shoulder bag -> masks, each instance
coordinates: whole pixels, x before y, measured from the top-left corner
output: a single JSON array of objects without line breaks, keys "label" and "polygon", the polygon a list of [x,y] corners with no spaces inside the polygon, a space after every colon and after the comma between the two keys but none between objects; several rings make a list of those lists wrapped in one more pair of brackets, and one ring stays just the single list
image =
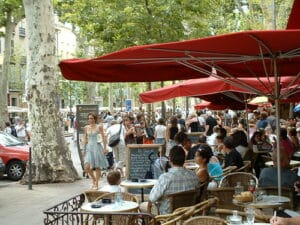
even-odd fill
[{"label": "shoulder bag", "polygon": [[120,128],[118,133],[115,134],[110,136],[108,143],[108,146],[111,147],[115,147],[120,141],[120,137],[122,126],[122,124],[120,124]]}]

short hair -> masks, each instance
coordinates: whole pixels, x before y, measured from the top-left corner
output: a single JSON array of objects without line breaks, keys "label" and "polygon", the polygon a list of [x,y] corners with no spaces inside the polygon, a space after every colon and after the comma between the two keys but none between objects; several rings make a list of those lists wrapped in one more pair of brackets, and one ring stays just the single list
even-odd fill
[{"label": "short hair", "polygon": [[181,146],[176,145],[174,146],[170,149],[169,157],[170,161],[171,162],[175,165],[179,166],[183,166],[183,165],[185,161],[185,152]]},{"label": "short hair", "polygon": [[204,134],[200,134],[198,141],[200,143],[207,143],[207,138]]},{"label": "short hair", "polygon": [[224,138],[223,143],[225,147],[231,149],[235,148],[234,143],[233,137],[232,136],[228,136]]},{"label": "short hair", "polygon": [[174,137],[174,141],[178,144],[183,144],[183,142],[188,136],[185,132],[181,131],[177,133]]},{"label": "short hair", "polygon": [[158,122],[160,125],[164,125],[165,123],[165,122],[164,118],[159,118]]},{"label": "short hair", "polygon": [[119,171],[110,171],[107,175],[107,180],[110,185],[118,185],[121,179],[121,175]]}]

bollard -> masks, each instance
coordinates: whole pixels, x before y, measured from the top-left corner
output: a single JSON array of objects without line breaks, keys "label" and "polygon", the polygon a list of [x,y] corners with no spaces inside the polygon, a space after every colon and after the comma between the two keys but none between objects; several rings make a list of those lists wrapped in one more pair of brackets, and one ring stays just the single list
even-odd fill
[{"label": "bollard", "polygon": [[31,147],[29,147],[29,167],[28,182],[28,189],[31,190],[32,190],[32,162],[31,151]]}]

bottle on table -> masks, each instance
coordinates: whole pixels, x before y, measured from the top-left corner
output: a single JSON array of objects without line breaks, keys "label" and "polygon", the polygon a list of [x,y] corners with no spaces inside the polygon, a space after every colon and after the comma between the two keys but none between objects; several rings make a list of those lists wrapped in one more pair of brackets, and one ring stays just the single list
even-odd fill
[{"label": "bottle on table", "polygon": [[118,190],[115,194],[115,204],[120,205],[122,202],[122,192],[120,187],[118,187]]},{"label": "bottle on table", "polygon": [[256,185],[255,180],[251,179],[249,182],[249,190],[252,194],[255,190],[256,188]]},{"label": "bottle on table", "polygon": [[241,182],[237,182],[237,185],[234,187],[235,195],[241,194],[243,192],[244,188],[241,184]]},{"label": "bottle on table", "polygon": [[229,225],[240,225],[244,224],[242,222],[242,217],[238,215],[237,210],[233,210],[233,212],[232,216],[229,216],[228,221],[227,221]]}]

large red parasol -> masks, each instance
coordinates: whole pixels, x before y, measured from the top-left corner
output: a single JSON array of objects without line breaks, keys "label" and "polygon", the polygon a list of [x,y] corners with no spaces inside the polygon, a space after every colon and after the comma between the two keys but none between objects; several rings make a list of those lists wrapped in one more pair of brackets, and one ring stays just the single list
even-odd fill
[{"label": "large red parasol", "polygon": [[286,29],[300,29],[300,0],[294,0],[293,6],[289,17]]},{"label": "large red parasol", "polygon": [[[186,97],[190,96],[199,97],[206,100],[213,103],[215,98],[222,102],[224,100],[228,99],[228,103],[232,102],[229,106],[233,106],[237,103],[240,102],[244,103],[253,93],[244,89],[237,87],[230,83],[235,83],[231,80],[222,80],[211,77],[207,78],[193,79],[185,81],[172,85],[167,86],[153,90],[144,92],[139,95],[140,101],[144,103],[151,103],[166,100],[177,97]],[[255,78],[240,78],[240,82],[241,81],[250,86],[254,87],[262,93],[268,94],[270,90],[274,88],[274,77],[270,77],[269,79],[265,78],[260,78],[260,81]],[[282,89],[286,87],[294,80],[294,77],[282,77],[280,85]],[[300,83],[300,79],[296,82]],[[286,93],[283,90],[282,93]]]},{"label": "large red parasol", "polygon": [[[299,80],[300,74],[300,30],[288,30],[248,31],[227,34],[186,41],[158,44],[132,47],[93,59],[87,60],[64,60],[59,65],[65,78],[72,80],[76,80],[100,82],[137,82],[191,79],[212,76],[223,80],[234,79],[234,83],[240,87],[258,94],[262,94],[259,90],[242,82],[239,78],[252,76],[261,82],[261,77],[269,78],[274,76],[275,82],[274,88],[270,89],[267,96],[275,101],[276,112],[276,127],[280,128],[279,119],[279,100],[287,97],[291,93],[280,94],[280,81],[282,76],[293,76],[294,80],[288,85],[287,90]],[[280,151],[278,151],[278,182],[279,196],[281,193],[280,160]],[[276,135],[279,141],[279,129],[276,129]],[[277,140],[277,149],[280,149],[279,142]],[[216,73],[211,72],[216,69]]]}]

